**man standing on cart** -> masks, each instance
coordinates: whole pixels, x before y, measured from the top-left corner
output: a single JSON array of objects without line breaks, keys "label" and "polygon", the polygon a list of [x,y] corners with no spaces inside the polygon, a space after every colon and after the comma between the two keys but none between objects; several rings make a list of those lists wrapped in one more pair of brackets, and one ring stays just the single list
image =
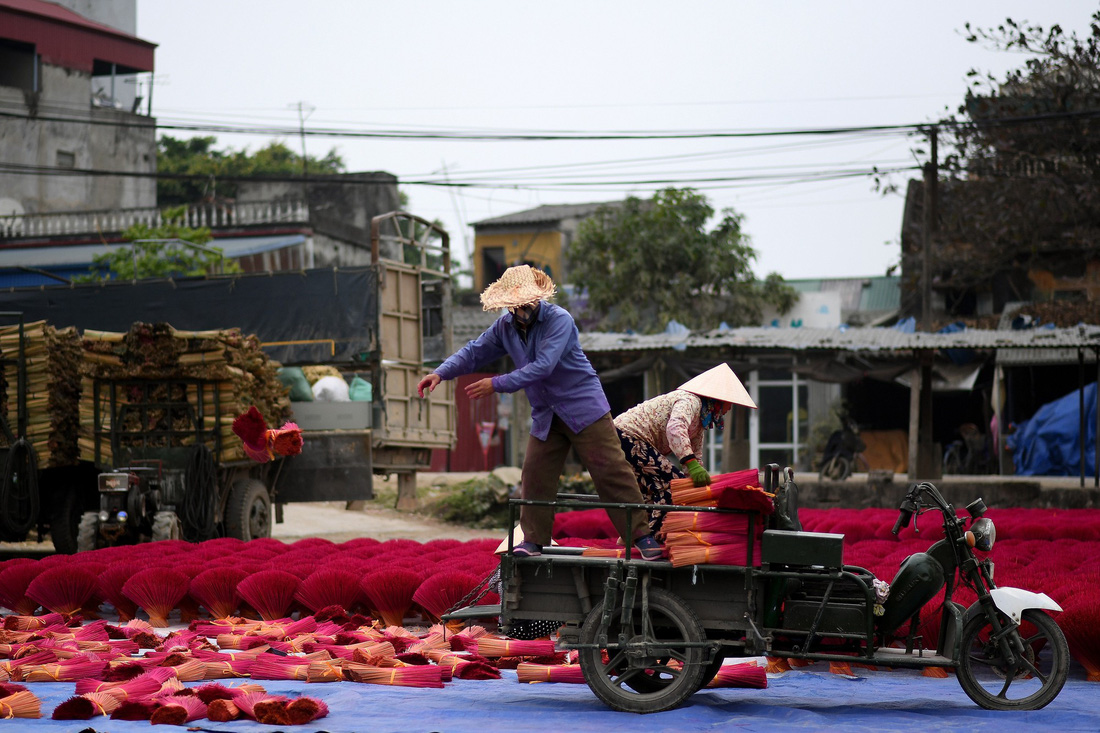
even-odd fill
[{"label": "man standing on cart", "polygon": [[[547,301],[557,291],[550,277],[540,270],[524,265],[509,268],[480,295],[484,310],[506,310],[487,330],[418,382],[418,393],[422,398],[442,381],[473,372],[478,366],[509,355],[517,368],[511,372],[480,380],[466,387],[467,397],[476,400],[496,392],[512,393],[524,389],[532,408],[532,427],[522,471],[522,497],[527,500],[553,501],[570,447],[575,450],[592,478],[601,500],[611,503],[644,503],[632,469],[626,460],[610,414],[610,407],[596,373],[580,346],[578,330],[569,312]],[[520,526],[525,539],[513,548],[516,556],[536,556],[551,539],[553,508],[525,505],[521,509]],[[641,558],[653,561],[663,556],[662,546],[650,535],[645,511],[632,512],[628,525],[626,511],[608,512],[622,538],[631,537]]]}]

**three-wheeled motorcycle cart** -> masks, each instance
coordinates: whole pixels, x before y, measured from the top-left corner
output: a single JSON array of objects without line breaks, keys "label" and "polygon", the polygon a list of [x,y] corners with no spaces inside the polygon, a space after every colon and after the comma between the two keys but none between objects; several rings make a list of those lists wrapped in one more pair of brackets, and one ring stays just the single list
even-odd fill
[{"label": "three-wheeled motorcycle cart", "polygon": [[[765,527],[792,512],[779,510],[770,518],[750,513],[745,565],[672,566],[669,561],[642,561],[628,544],[622,558],[584,557],[581,548],[545,547],[541,556],[517,558],[506,552],[501,558],[501,604],[455,609],[447,618],[464,619],[497,616],[505,634],[520,621],[543,620],[560,622],[560,646],[577,650],[586,682],[602,702],[619,711],[650,713],[674,708],[712,680],[726,658],[765,656],[857,663],[886,667],[953,667],[966,694],[984,709],[1040,709],[1058,695],[1068,675],[1069,653],[1065,638],[1048,612],[1062,610],[1047,595],[994,585],[992,562],[974,551],[991,551],[996,533],[980,499],[965,507],[967,516],[959,516],[930,482],[909,487],[894,534],[915,514],[934,509],[943,515],[945,536],[926,551],[907,558],[892,581],[887,599],[878,598],[875,579],[869,570],[844,563],[843,535]],[[654,509],[725,512],[733,509],[599,503],[559,494],[557,502],[513,502],[564,507],[598,507],[636,511]],[[944,588],[937,647],[925,649],[918,633],[921,610]],[[764,490],[776,494],[776,504],[794,492],[792,471],[773,464],[764,469]],[[972,589],[979,599],[967,609],[953,600],[953,593],[961,584]]]}]

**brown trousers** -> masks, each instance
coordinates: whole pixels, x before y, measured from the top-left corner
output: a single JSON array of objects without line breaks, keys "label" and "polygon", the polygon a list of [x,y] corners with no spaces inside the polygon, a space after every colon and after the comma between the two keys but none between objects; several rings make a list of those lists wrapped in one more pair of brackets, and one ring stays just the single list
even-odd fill
[{"label": "brown trousers", "polygon": [[[625,457],[610,415],[608,413],[576,434],[558,417],[554,416],[546,441],[530,436],[522,470],[522,497],[529,500],[552,501],[556,498],[560,477],[570,448],[575,449],[581,461],[591,476],[600,499],[609,503],[645,503],[632,469]],[[526,540],[542,545],[550,545],[554,511],[553,507],[525,506],[521,507],[520,525]],[[610,510],[608,514],[622,537],[636,539],[649,533],[647,513],[643,510],[631,511],[629,526],[625,510]]]}]

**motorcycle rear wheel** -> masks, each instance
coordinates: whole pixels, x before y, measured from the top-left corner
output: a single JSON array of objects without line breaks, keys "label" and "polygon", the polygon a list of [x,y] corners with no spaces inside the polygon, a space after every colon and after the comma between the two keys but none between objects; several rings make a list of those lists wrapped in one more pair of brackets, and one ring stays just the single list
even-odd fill
[{"label": "motorcycle rear wheel", "polygon": [[[1034,710],[1046,706],[1059,694],[1067,678],[1070,660],[1067,641],[1054,620],[1041,610],[1030,609],[1023,612],[1020,626],[1010,634],[1010,638],[1018,636],[1024,647],[1024,655],[1015,666],[1008,665],[998,644],[990,640],[992,628],[984,614],[975,615],[964,627],[961,643],[962,657],[956,675],[964,691],[978,706],[993,710]],[[1001,623],[1008,623],[1008,619],[1001,614]]]}]

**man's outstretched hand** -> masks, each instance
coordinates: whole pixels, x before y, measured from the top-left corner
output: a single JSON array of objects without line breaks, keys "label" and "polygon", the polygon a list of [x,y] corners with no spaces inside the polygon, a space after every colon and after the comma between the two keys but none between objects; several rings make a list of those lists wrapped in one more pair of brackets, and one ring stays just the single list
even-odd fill
[{"label": "man's outstretched hand", "polygon": [[492,382],[492,378],[484,378],[473,383],[467,386],[465,390],[468,397],[475,400],[490,395],[495,391]]},{"label": "man's outstretched hand", "polygon": [[417,385],[418,396],[421,398],[425,398],[425,390],[429,393],[434,391],[435,387],[441,382],[441,378],[436,373],[430,373],[422,378]]}]

